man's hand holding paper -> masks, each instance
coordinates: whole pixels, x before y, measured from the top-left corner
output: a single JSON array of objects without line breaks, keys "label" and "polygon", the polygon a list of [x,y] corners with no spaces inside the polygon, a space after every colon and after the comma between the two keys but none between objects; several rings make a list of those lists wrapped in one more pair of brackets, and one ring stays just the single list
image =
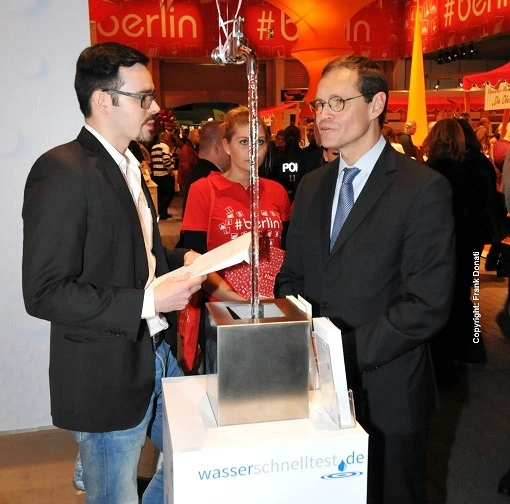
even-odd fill
[{"label": "man's hand holding paper", "polygon": [[201,284],[206,280],[207,276],[205,275],[190,278],[191,274],[189,272],[185,274],[174,277],[166,276],[165,280],[157,284],[154,288],[154,299],[156,312],[165,313],[184,309],[188,302],[191,296],[201,288]]}]

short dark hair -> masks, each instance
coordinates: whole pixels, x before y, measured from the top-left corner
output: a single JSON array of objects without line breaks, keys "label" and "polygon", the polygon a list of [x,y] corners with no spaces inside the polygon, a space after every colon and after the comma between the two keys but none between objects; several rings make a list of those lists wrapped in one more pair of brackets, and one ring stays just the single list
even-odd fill
[{"label": "short dark hair", "polygon": [[378,119],[380,127],[384,125],[388,102],[389,89],[386,77],[382,68],[379,64],[369,58],[355,55],[351,55],[338,58],[328,63],[322,71],[321,78],[325,77],[328,73],[338,69],[345,68],[358,73],[357,87],[360,93],[365,96],[366,103],[370,103],[377,92],[383,92],[386,96],[386,100],[383,111]]},{"label": "short dark hair", "polygon": [[225,125],[222,121],[209,121],[204,124],[201,129],[199,143],[200,149],[204,151],[208,151],[212,148],[215,143],[221,143],[222,138],[224,134]]},{"label": "short dark hair", "polygon": [[107,42],[94,45],[83,50],[79,57],[76,65],[75,84],[75,89],[79,103],[80,109],[85,117],[89,117],[91,113],[90,99],[94,91],[100,89],[109,88],[118,89],[124,84],[119,76],[119,67],[130,67],[138,63],[142,63],[145,67],[149,63],[149,58],[137,50],[122,44],[111,42]]},{"label": "short dark hair", "polygon": [[301,141],[301,136],[299,128],[293,125],[288,125],[284,130],[283,136],[284,136],[285,143],[287,146],[294,145],[299,145],[300,139]]}]

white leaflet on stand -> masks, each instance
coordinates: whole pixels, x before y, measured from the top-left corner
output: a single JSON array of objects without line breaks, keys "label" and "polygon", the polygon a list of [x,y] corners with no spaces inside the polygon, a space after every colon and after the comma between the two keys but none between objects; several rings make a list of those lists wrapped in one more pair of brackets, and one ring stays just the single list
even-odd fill
[{"label": "white leaflet on stand", "polygon": [[313,334],[316,342],[319,373],[319,377],[323,401],[324,405],[330,414],[335,419],[339,419],[339,426],[349,425],[351,418],[351,412],[348,397],[348,391],[346,375],[341,331],[327,318],[323,317],[313,318],[314,326]]},{"label": "white leaflet on stand", "polygon": [[318,377],[318,365],[316,344],[313,332],[312,307],[310,303],[299,294],[297,298],[293,295],[289,295],[285,297],[303,312],[306,314],[309,321],[311,330],[310,337],[310,354],[309,371],[309,385],[311,390],[317,390],[319,386]]},{"label": "white leaflet on stand", "polygon": [[312,330],[313,328],[312,309],[312,305],[304,298],[300,295],[298,295],[298,301],[300,302],[304,305],[305,309],[306,310],[304,310],[307,315],[309,320],[312,325]]}]

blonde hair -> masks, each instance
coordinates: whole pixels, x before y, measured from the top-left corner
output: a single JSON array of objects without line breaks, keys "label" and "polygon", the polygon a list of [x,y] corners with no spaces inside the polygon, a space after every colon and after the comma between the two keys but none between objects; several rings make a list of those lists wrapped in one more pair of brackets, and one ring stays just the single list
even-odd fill
[{"label": "blonde hair", "polygon": [[[244,106],[240,106],[231,110],[226,114],[224,126],[225,130],[223,138],[230,142],[239,127],[249,124],[249,108]],[[268,136],[268,132],[265,124],[262,118],[258,115],[257,119],[259,126],[263,130],[267,140],[269,140]]]}]

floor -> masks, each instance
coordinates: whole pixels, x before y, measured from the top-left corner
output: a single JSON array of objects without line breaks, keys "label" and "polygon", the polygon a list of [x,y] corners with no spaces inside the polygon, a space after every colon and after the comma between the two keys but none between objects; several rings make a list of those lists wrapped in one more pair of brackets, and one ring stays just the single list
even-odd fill
[{"label": "floor", "polygon": [[[429,443],[428,504],[487,504],[510,503],[510,497],[500,496],[496,490],[499,479],[510,466],[510,342],[503,337],[494,319],[506,298],[507,280],[484,270],[484,258],[480,270],[480,303],[481,323],[489,362],[483,365],[460,366],[456,368],[456,383],[440,391],[440,407],[433,418]],[[0,436],[0,504],[56,504],[85,504],[84,495],[77,495],[72,485],[72,474],[76,449],[72,436],[66,431],[54,429],[50,430]],[[173,246],[177,243],[181,219],[181,198],[176,198],[170,210],[173,218],[159,223],[166,246]],[[141,468],[142,474],[152,463],[153,457],[150,452]]]}]

